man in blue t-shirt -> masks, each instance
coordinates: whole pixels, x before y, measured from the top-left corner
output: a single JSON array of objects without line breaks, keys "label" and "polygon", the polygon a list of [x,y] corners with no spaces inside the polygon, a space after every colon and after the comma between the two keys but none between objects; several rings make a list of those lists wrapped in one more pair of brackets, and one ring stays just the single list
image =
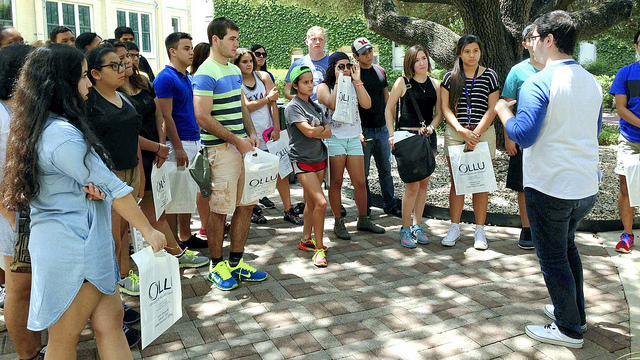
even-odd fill
[{"label": "man in blue t-shirt", "polygon": [[[165,129],[168,139],[167,144],[170,148],[168,160],[175,162],[177,167],[187,167],[200,149],[200,142],[199,127],[196,121],[193,102],[192,78],[186,69],[191,65],[194,56],[191,37],[188,33],[176,32],[167,36],[165,43],[170,62],[156,77],[154,81],[154,87],[165,124]],[[177,220],[175,215],[166,216],[176,238],[180,240],[181,247],[198,248],[207,248],[207,241],[191,234],[190,227],[191,214],[178,214]],[[209,212],[207,199],[203,199],[198,192],[197,201],[202,223],[206,224]],[[179,223],[179,235],[177,229]]]},{"label": "man in blue t-shirt", "polygon": [[[518,246],[523,249],[529,250],[534,249],[526,208],[523,183],[522,150],[513,140],[509,139],[506,129],[504,133],[505,139],[505,147],[510,156],[508,171],[506,182],[506,187],[519,192],[517,196],[522,225]],[[535,26],[531,24],[524,29],[522,33],[522,46],[529,52],[530,57],[513,66],[508,75],[505,81],[502,96],[507,102],[519,99],[519,93],[523,83],[532,75],[544,68],[544,65],[534,59],[533,40],[531,37]]]},{"label": "man in blue t-shirt", "polygon": [[[620,216],[624,229],[616,248],[618,252],[629,253],[634,242],[634,236],[632,231],[634,214],[634,208],[630,206],[627,184],[623,162],[625,158],[631,155],[640,154],[640,62],[635,62],[618,70],[609,92],[615,96],[616,109],[620,119],[620,133],[618,146],[617,163],[615,171],[619,176],[620,188],[618,201]],[[637,31],[633,39],[635,51],[640,54],[640,31]]]},{"label": "man in blue t-shirt", "polygon": [[293,62],[285,78],[286,83],[284,93],[285,97],[289,100],[293,99],[294,95],[291,94],[291,87],[290,74],[293,68],[300,66],[308,66],[312,71],[314,79],[314,88],[311,98],[313,101],[317,101],[317,86],[323,82],[325,73],[328,66],[328,61],[329,57],[324,53],[324,49],[326,42],[325,30],[321,27],[317,26],[313,26],[307,31],[305,43],[308,45],[309,53],[303,57]]}]

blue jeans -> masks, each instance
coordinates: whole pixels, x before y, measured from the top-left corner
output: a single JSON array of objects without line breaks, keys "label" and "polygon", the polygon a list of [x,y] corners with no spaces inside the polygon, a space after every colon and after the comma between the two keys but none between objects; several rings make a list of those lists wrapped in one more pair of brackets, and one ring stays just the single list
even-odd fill
[{"label": "blue jeans", "polygon": [[394,196],[394,190],[390,159],[391,151],[388,141],[389,135],[386,126],[376,128],[363,128],[363,133],[366,145],[363,149],[364,153],[364,161],[368,208],[370,208],[372,203],[370,190],[368,181],[368,177],[370,169],[370,159],[373,154],[378,171],[379,179],[383,200],[384,211],[393,208],[396,204],[396,200]]},{"label": "blue jeans", "polygon": [[589,213],[595,202],[597,195],[593,195],[582,199],[574,200],[561,199],[550,196],[526,186],[524,190],[526,206],[530,223],[533,242],[540,264],[542,273],[554,307],[555,322],[561,332],[570,337],[579,339],[584,338],[580,326],[586,323],[583,286],[583,272],[581,260],[575,242],[575,233],[581,220]]}]

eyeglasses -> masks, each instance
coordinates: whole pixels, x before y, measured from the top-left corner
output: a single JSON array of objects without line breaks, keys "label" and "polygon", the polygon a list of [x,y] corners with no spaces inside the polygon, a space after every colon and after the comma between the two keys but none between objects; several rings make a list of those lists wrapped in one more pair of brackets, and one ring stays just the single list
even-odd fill
[{"label": "eyeglasses", "polygon": [[135,58],[139,58],[140,56],[140,54],[138,53],[130,53],[128,54],[130,58],[134,59]]},{"label": "eyeglasses", "polygon": [[262,52],[256,51],[255,53],[254,51],[254,55],[257,57],[259,57],[266,58],[267,56],[267,52]]},{"label": "eyeglasses", "polygon": [[114,71],[118,72],[120,68],[125,69],[125,65],[124,62],[117,63],[113,62],[110,63],[105,65],[98,66],[100,67],[97,68],[101,69],[105,67],[109,67]]},{"label": "eyeglasses", "polygon": [[339,64],[338,63],[337,68],[340,70],[351,69],[353,65],[354,64],[349,63],[347,64]]},{"label": "eyeglasses", "polygon": [[526,39],[530,41],[531,41],[536,38],[542,38],[542,35],[534,35],[536,36],[531,35],[533,36],[528,36]]}]

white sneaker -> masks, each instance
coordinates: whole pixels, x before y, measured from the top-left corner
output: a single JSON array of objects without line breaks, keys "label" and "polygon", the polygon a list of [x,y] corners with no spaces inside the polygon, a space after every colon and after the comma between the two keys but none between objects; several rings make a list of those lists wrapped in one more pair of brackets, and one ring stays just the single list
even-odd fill
[{"label": "white sneaker", "polygon": [[486,237],[485,230],[484,232],[484,227],[476,227],[475,233],[474,236],[474,248],[478,250],[486,250],[488,247],[488,243]]},{"label": "white sneaker", "polygon": [[461,234],[459,226],[460,225],[456,226],[452,224],[449,229],[447,235],[442,239],[441,243],[443,246],[447,246],[450,247],[454,246],[457,240],[461,235]]},{"label": "white sneaker", "polygon": [[[546,304],[544,307],[544,312],[546,316],[555,321],[556,319],[554,313],[554,305],[550,304]],[[587,331],[588,327],[586,323],[583,325],[581,325],[581,329],[583,333]]]},{"label": "white sneaker", "polygon": [[561,333],[555,323],[543,326],[529,325],[525,327],[525,333],[531,338],[541,342],[573,348],[583,348],[584,339],[575,339]]}]

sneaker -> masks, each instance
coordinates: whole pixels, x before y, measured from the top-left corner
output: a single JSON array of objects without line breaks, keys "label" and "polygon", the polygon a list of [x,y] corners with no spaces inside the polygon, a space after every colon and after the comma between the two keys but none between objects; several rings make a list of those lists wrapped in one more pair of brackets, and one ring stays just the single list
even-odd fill
[{"label": "sneaker", "polygon": [[266,208],[271,209],[275,208],[275,204],[269,199],[266,197],[264,197],[258,201],[258,202]]},{"label": "sneaker", "polygon": [[528,228],[522,228],[521,231],[518,244],[518,247],[525,250],[532,250],[534,249],[533,242],[531,236],[530,228],[526,227]]},{"label": "sneaker", "polygon": [[3,284],[4,285],[0,285],[0,308],[4,308],[5,299],[6,293],[5,285]]},{"label": "sneaker", "polygon": [[227,265],[231,275],[236,279],[242,281],[258,282],[266,280],[268,276],[266,272],[260,271],[244,262],[241,258],[238,265],[232,268],[227,261]]},{"label": "sneaker", "polygon": [[265,224],[267,223],[267,219],[262,215],[262,211],[259,206],[255,205],[253,211],[251,218],[251,222],[258,224]]},{"label": "sneaker", "polygon": [[327,267],[326,251],[326,247],[322,247],[324,248],[319,248],[314,250],[314,254],[312,258],[313,262],[314,265],[318,267]]},{"label": "sneaker", "polygon": [[430,243],[430,241],[420,225],[411,225],[410,230],[412,237],[416,239],[417,244],[426,245]]},{"label": "sneaker", "polygon": [[218,289],[226,291],[231,290],[238,287],[238,282],[231,276],[228,265],[225,261],[221,261],[213,267],[211,262],[209,266],[209,271],[207,279],[213,283]]},{"label": "sneaker", "polygon": [[635,235],[624,232],[620,237],[620,242],[616,245],[615,250],[619,252],[625,253],[629,253],[634,242],[634,236]]},{"label": "sneaker", "polygon": [[455,226],[452,224],[449,229],[447,234],[441,241],[441,245],[451,247],[455,245],[457,240],[460,238],[461,234],[459,226]]},{"label": "sneaker", "polygon": [[312,239],[301,239],[300,243],[299,244],[299,249],[306,251],[315,251],[316,247],[316,241],[314,237],[310,238]]},{"label": "sneaker", "polygon": [[401,243],[402,246],[408,248],[415,248],[416,246],[415,238],[413,236],[410,230],[410,228],[406,228],[402,227],[399,232],[399,239]]},{"label": "sneaker", "polygon": [[192,234],[188,240],[179,242],[179,245],[182,249],[186,249],[187,247],[197,249],[208,248],[208,241],[205,239],[200,238],[194,234]]},{"label": "sneaker", "polygon": [[476,227],[475,233],[474,236],[474,248],[478,250],[486,250],[488,247],[488,243],[486,237],[485,230],[484,232],[484,227]]},{"label": "sneaker", "polygon": [[350,234],[349,233],[346,229],[344,222],[344,218],[338,218],[340,219],[335,219],[334,227],[333,231],[337,237],[343,240],[350,240],[351,238]]},{"label": "sneaker", "polygon": [[208,257],[201,256],[194,252],[185,248],[184,252],[179,256],[177,257],[179,261],[179,268],[195,268],[207,265],[209,261]]},{"label": "sneaker", "polygon": [[[551,304],[546,304],[543,309],[546,316],[550,318],[551,320],[555,321],[556,319],[554,313],[554,306]],[[586,323],[583,325],[581,325],[581,329],[583,333],[587,331],[588,327]]]},{"label": "sneaker", "polygon": [[401,218],[401,210],[398,206],[394,206],[392,207],[384,210],[385,213],[396,217]]},{"label": "sneaker", "polygon": [[301,203],[298,203],[292,208],[295,214],[296,213],[298,215],[302,215],[304,211],[305,205],[303,202],[299,202]]},{"label": "sneaker", "polygon": [[130,307],[123,302],[124,315],[123,319],[123,323],[126,325],[130,325],[139,322],[141,317],[140,313]]},{"label": "sneaker", "polygon": [[140,288],[139,279],[138,275],[133,272],[133,270],[130,270],[128,275],[124,278],[122,278],[119,282],[120,287],[120,291],[132,296],[139,296],[140,292]]},{"label": "sneaker", "polygon": [[226,222],[224,226],[224,230],[225,234],[229,232],[231,227],[231,226],[230,222]]},{"label": "sneaker", "polygon": [[347,214],[347,212],[343,205],[341,205],[341,217],[345,217]]},{"label": "sneaker", "polygon": [[297,215],[293,210],[294,209],[290,209],[284,212],[284,217],[283,219],[290,222],[295,225],[303,225],[304,221],[304,220]]},{"label": "sneaker", "polygon": [[555,322],[548,325],[541,326],[529,325],[525,327],[525,333],[530,337],[541,342],[573,348],[583,348],[584,339],[575,339],[561,333],[555,323]]},{"label": "sneaker", "polygon": [[376,234],[380,234],[385,233],[386,230],[382,227],[372,222],[370,216],[359,216],[358,219],[357,226],[357,230],[362,231],[368,231]]},{"label": "sneaker", "polygon": [[140,342],[141,338],[141,331],[123,324],[123,330],[128,343],[129,347],[132,348],[138,344]]},{"label": "sneaker", "polygon": [[202,236],[206,236],[207,234],[207,232],[205,228],[200,228],[199,233]]}]

